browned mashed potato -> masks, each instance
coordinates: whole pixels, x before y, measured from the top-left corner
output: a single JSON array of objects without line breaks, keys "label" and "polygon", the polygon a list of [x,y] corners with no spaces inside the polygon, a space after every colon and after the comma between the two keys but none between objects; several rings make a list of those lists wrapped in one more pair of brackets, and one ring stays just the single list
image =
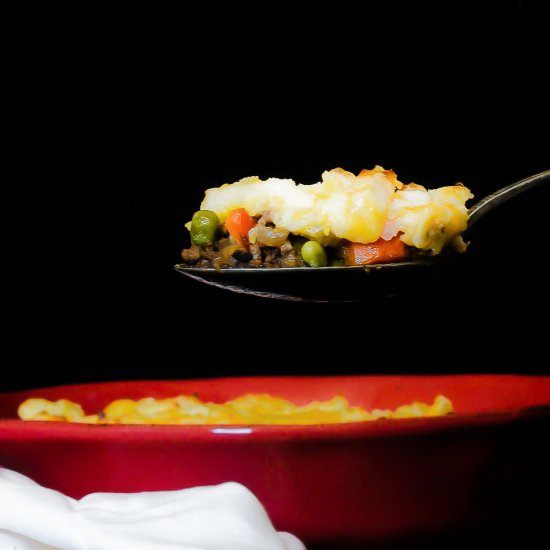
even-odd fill
[{"label": "browned mashed potato", "polygon": [[214,211],[223,223],[229,212],[237,208],[244,208],[252,217],[268,210],[275,227],[286,229],[292,234],[315,240],[324,245],[333,245],[342,239],[359,243],[371,243],[381,238],[388,240],[398,235],[403,242],[412,247],[438,254],[445,245],[453,243],[467,227],[468,213],[465,202],[473,196],[468,188],[460,184],[429,190],[415,183],[403,184],[393,171],[377,166],[371,170],[363,170],[357,175],[339,168],[323,172],[321,182],[310,185],[296,184],[293,180],[273,178],[265,180],[255,177],[249,177],[236,182],[207,190],[200,209]]},{"label": "browned mashed potato", "polygon": [[127,399],[116,399],[96,414],[86,415],[81,405],[65,399],[61,399],[55,402],[40,398],[29,398],[18,407],[18,415],[22,420],[65,421],[90,424],[113,424],[232,425],[254,424],[305,425],[356,422],[376,420],[384,418],[404,418],[434,416],[442,416],[453,412],[453,406],[450,400],[438,394],[431,405],[420,402],[415,402],[398,407],[394,410],[386,409],[375,409],[368,411],[363,408],[350,405],[345,397],[338,395],[328,401],[314,401],[305,405],[297,405],[286,399],[268,394],[247,394],[224,403],[203,402],[195,395],[181,395],[173,398],[157,399],[150,397],[137,400]]}]

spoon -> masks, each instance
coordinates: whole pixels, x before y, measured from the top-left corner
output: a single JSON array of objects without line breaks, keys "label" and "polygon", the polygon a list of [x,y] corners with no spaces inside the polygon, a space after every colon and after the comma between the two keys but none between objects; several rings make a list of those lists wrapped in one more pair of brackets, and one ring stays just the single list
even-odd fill
[{"label": "spoon", "polygon": [[[336,267],[306,267],[265,269],[257,268],[234,268],[222,269],[189,267],[182,264],[175,264],[176,271],[199,282],[234,292],[265,298],[299,302],[351,302],[392,296],[406,291],[433,274],[435,268],[448,264],[450,259],[460,255],[451,251],[445,251],[439,255],[411,261],[360,266]],[[481,218],[498,206],[505,203],[515,196],[546,182],[550,182],[550,169],[516,182],[502,188],[480,200],[469,209],[468,233]]]}]

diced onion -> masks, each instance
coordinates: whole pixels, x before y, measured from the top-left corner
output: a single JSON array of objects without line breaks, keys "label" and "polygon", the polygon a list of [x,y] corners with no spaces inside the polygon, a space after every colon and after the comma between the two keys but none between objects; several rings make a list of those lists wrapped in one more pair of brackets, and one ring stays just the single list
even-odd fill
[{"label": "diced onion", "polygon": [[250,242],[257,242],[266,246],[276,247],[280,247],[288,240],[289,231],[285,229],[260,225],[256,225],[253,229],[250,230],[249,235]]}]

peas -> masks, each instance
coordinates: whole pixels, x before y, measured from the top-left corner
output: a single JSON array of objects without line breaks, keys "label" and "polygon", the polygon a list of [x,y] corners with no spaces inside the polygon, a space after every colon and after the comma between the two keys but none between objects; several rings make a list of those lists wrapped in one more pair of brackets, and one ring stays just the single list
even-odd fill
[{"label": "peas", "polygon": [[192,244],[203,246],[210,244],[215,240],[216,232],[220,224],[219,218],[214,212],[207,210],[199,210],[193,216],[190,231]]},{"label": "peas", "polygon": [[315,267],[325,267],[327,264],[327,256],[325,251],[323,247],[316,241],[311,241],[311,240],[304,243],[301,248],[301,254],[304,261],[308,266]]}]

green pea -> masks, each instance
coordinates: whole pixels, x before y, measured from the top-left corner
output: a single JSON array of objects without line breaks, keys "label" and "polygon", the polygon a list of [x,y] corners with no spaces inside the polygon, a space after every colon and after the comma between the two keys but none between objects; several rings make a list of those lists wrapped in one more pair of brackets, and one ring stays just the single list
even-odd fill
[{"label": "green pea", "polygon": [[193,216],[190,230],[192,243],[201,246],[205,246],[212,243],[215,239],[216,233],[220,223],[218,216],[214,212],[207,210],[201,210],[196,212]]},{"label": "green pea", "polygon": [[312,267],[325,267],[327,264],[327,256],[325,251],[323,247],[316,241],[310,240],[303,244],[301,248],[301,254],[303,259],[306,264]]}]

